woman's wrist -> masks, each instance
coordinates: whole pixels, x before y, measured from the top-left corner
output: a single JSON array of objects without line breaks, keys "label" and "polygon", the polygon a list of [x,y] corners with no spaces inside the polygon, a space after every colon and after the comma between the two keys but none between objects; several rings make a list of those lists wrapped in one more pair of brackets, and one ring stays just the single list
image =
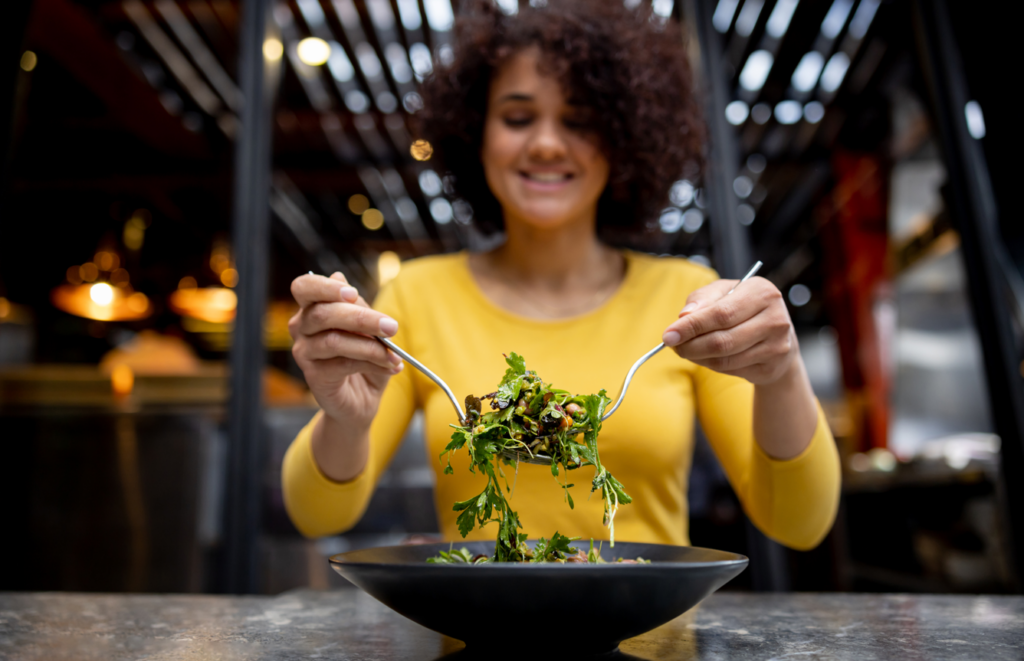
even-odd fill
[{"label": "woman's wrist", "polygon": [[807,448],[816,430],[818,417],[816,402],[808,375],[798,350],[794,349],[795,353],[786,369],[779,378],[771,382],[755,386],[754,409],[754,433],[756,441],[772,459],[784,460],[796,457]]},{"label": "woman's wrist", "polygon": [[369,424],[361,424],[357,421],[340,421],[324,412],[312,430],[311,444],[314,459],[322,473],[331,480],[338,482],[348,482],[362,474],[368,462],[369,454]]}]

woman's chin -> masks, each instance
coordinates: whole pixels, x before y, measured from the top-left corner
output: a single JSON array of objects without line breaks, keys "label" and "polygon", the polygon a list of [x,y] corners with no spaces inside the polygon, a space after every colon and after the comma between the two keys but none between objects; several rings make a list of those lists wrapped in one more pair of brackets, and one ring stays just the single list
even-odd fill
[{"label": "woman's chin", "polygon": [[[529,206],[521,209],[511,218],[511,222],[538,230],[555,230],[573,224],[577,220],[586,215],[580,212],[574,213],[563,208]],[[506,224],[510,221],[507,215]]]}]

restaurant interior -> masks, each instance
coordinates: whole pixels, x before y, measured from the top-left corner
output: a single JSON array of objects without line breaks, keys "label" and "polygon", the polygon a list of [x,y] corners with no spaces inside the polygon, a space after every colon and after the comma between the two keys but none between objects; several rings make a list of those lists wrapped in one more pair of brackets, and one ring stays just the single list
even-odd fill
[{"label": "restaurant interior", "polygon": [[[412,259],[438,253],[487,250],[501,239],[475,229],[472,210],[434,165],[433,147],[417,135],[418,83],[448,57],[459,0],[274,0],[265,25],[248,21],[241,0],[12,0],[5,2],[0,77],[0,427],[7,564],[0,591],[36,591],[278,594],[292,588],[347,588],[326,562],[333,553],[437,536],[432,472],[417,416],[357,527],[341,535],[306,540],[283,510],[280,474],[285,449],[317,409],[290,351],[291,280],[300,274],[341,272],[369,300]],[[749,555],[752,564],[723,590],[1019,594],[1024,578],[1024,340],[1024,223],[1014,219],[1022,164],[1012,92],[1013,23],[969,3],[891,0],[651,0],[654,16],[688,43],[708,128],[707,168],[681,173],[651,233],[621,244],[650,254],[682,256],[736,278],[753,263],[785,294],[805,363],[838,445],[843,469],[842,501],[834,528],[818,549],[799,553],[768,540],[748,521],[706,441],[697,444],[689,493],[692,544]],[[544,0],[495,0],[506,14]]]}]

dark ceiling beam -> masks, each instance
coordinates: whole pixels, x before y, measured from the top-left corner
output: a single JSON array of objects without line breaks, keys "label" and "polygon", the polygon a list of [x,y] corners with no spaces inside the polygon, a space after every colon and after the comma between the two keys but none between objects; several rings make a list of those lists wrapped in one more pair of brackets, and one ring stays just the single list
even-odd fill
[{"label": "dark ceiling beam", "polygon": [[169,114],[159,101],[156,92],[142,78],[129,68],[110,39],[94,21],[87,11],[66,0],[36,0],[28,28],[28,43],[51,56],[103,102],[112,116],[127,130],[154,148],[169,155],[196,158],[206,157],[209,153],[205,140],[199,135],[187,130],[179,119]]},{"label": "dark ceiling beam", "polygon": [[[160,175],[121,175],[97,177],[19,178],[12,180],[10,186],[13,191],[66,190],[99,191],[115,193],[137,192],[153,189],[168,191],[187,188],[200,188],[221,192],[231,183],[230,173],[221,171],[186,174]],[[293,183],[306,194],[331,193],[344,194],[363,191],[363,185],[354,170],[340,166],[336,169],[326,170],[282,170]]]}]

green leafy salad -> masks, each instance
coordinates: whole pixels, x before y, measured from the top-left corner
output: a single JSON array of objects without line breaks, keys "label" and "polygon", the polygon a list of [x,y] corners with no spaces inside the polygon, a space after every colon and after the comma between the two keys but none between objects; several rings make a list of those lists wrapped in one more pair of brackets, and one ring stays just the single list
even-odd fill
[{"label": "green leafy salad", "polygon": [[[620,483],[601,463],[596,443],[605,409],[611,401],[603,390],[594,395],[574,395],[545,383],[534,371],[527,370],[523,357],[513,353],[505,358],[508,367],[497,391],[478,398],[471,395],[466,398],[466,418],[460,426],[451,425],[455,430],[441,458],[449,457],[444,474],[454,473],[450,461],[453,452],[466,448],[470,457],[470,471],[487,477],[487,484],[479,495],[454,504],[459,532],[464,538],[476,525],[499,524],[494,557],[474,556],[464,549],[442,553],[428,561],[438,563],[478,562],[483,560],[501,562],[599,562],[600,552],[585,553],[570,546],[575,539],[555,533],[550,540],[540,539],[534,549],[530,549],[517,514],[507,500],[514,490],[514,474],[511,487],[504,465],[518,471],[518,460],[502,453],[515,452],[522,456],[550,456],[550,468],[553,478],[560,481],[568,507],[574,507],[568,473],[587,465],[595,467],[590,492],[600,491],[604,504],[604,524],[609,527],[610,543],[614,547],[614,518],[619,505],[633,501]],[[490,400],[490,411],[482,412],[483,400]]]}]

